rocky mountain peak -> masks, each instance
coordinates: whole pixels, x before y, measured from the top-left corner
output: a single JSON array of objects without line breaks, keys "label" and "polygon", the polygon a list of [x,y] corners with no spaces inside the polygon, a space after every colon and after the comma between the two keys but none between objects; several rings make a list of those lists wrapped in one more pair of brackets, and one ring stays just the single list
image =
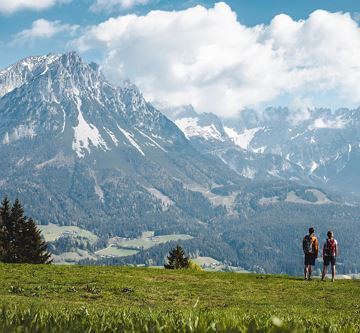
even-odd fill
[{"label": "rocky mountain peak", "polygon": [[23,59],[17,62],[0,71],[0,97],[1,97],[24,84],[32,78],[37,74],[41,73],[46,67],[54,61],[59,58],[60,55],[54,54],[50,54],[43,56],[31,56]]}]

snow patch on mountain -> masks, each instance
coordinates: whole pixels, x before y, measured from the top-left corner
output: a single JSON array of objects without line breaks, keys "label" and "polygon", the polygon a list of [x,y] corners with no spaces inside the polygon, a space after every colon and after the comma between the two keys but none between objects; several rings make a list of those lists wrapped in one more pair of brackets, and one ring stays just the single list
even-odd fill
[{"label": "snow patch on mountain", "polygon": [[257,132],[263,129],[263,127],[252,128],[250,129],[245,129],[243,133],[240,134],[236,132],[236,130],[232,128],[226,127],[224,127],[226,133],[235,144],[240,147],[244,149],[248,149],[253,139]]},{"label": "snow patch on mountain", "polygon": [[265,150],[266,150],[267,146],[263,146],[255,149],[253,149],[253,152],[261,154],[264,154]]},{"label": "snow patch on mountain", "polygon": [[106,132],[108,134],[115,145],[116,146],[118,146],[119,142],[114,133],[108,129],[104,127],[104,129]]},{"label": "snow patch on mountain", "polygon": [[313,173],[317,168],[318,170],[319,164],[314,161],[312,161],[312,163],[310,167],[310,173]]},{"label": "snow patch on mountain", "polygon": [[248,167],[247,167],[243,169],[241,173],[242,176],[249,179],[254,179],[256,172],[256,170],[252,168]]},{"label": "snow patch on mountain", "polygon": [[305,134],[307,131],[302,131],[304,132],[298,133],[292,137],[291,136],[290,140],[294,140],[299,137]]},{"label": "snow patch on mountain", "polygon": [[3,144],[5,145],[10,143],[10,140],[8,132],[6,132],[3,138],[2,143]]},{"label": "snow patch on mountain", "polygon": [[198,118],[183,118],[175,121],[175,123],[182,131],[189,140],[192,137],[201,137],[208,141],[208,140],[212,140],[225,141],[221,134],[215,126],[214,124],[206,126],[201,126],[198,124],[199,120]]},{"label": "snow patch on mountain", "polygon": [[165,152],[168,152],[165,149],[154,140],[150,137],[138,129],[136,130],[143,136],[152,142],[153,144],[154,145],[160,149]]},{"label": "snow patch on mountain", "polygon": [[15,141],[22,140],[20,139],[28,138],[32,139],[32,138],[36,137],[36,130],[35,132],[36,127],[34,123],[32,123],[26,125],[22,124],[17,127],[13,129],[13,130],[9,135],[9,132],[6,132],[3,138],[2,142],[4,145],[8,145]]},{"label": "snow patch on mountain", "polygon": [[301,162],[297,162],[299,163],[295,163],[303,170],[305,170],[306,169]]},{"label": "snow patch on mountain", "polygon": [[61,131],[61,133],[64,133],[66,124],[66,114],[64,109],[62,109],[63,113],[63,123]]},{"label": "snow patch on mountain", "polygon": [[123,134],[131,144],[134,148],[135,147],[144,157],[145,155],[143,151],[136,141],[133,139],[134,135],[122,128],[118,125],[117,126],[118,128]]},{"label": "snow patch on mountain", "polygon": [[23,164],[25,164],[31,160],[31,158],[27,157],[23,157],[16,162],[16,167],[21,167],[25,165]]},{"label": "snow patch on mountain", "polygon": [[348,144],[348,159],[347,157],[348,161],[350,161],[350,157],[352,150],[352,145],[350,144]]},{"label": "snow patch on mountain", "polygon": [[279,170],[278,170],[274,168],[272,168],[272,169],[268,171],[268,174],[274,177],[280,177],[279,174]]},{"label": "snow patch on mountain", "polygon": [[310,129],[325,129],[323,128],[330,129],[344,129],[346,126],[348,122],[341,116],[339,116],[332,120],[330,119],[316,118],[313,123],[310,127]]},{"label": "snow patch on mountain", "polygon": [[86,122],[81,111],[81,107],[82,103],[80,98],[78,96],[74,96],[74,100],[78,111],[78,125],[74,129],[74,139],[72,145],[72,149],[75,151],[79,158],[84,158],[85,154],[84,150],[86,150],[90,153],[91,152],[89,147],[90,143],[96,147],[105,150],[109,150],[104,140],[101,136],[98,129],[93,125]]}]

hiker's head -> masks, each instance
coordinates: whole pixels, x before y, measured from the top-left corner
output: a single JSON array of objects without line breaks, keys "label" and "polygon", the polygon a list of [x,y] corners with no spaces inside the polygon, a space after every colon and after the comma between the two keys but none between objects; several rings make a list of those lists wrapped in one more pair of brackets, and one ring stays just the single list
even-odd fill
[{"label": "hiker's head", "polygon": [[332,231],[328,231],[327,233],[327,237],[330,239],[333,238],[333,232]]},{"label": "hiker's head", "polygon": [[314,233],[315,231],[314,227],[310,227],[309,229],[309,233],[310,235]]}]

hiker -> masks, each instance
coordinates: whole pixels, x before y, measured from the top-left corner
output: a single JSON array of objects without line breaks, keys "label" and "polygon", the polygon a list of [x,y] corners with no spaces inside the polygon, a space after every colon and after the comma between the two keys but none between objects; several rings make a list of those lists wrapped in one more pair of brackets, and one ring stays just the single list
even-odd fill
[{"label": "hiker", "polygon": [[328,231],[326,240],[323,247],[323,264],[322,279],[320,280],[324,281],[328,268],[329,264],[331,264],[332,272],[332,280],[330,281],[334,282],[335,281],[336,269],[336,258],[338,255],[338,244],[336,240],[332,231]]},{"label": "hiker", "polygon": [[303,251],[305,256],[304,265],[304,279],[307,280],[311,280],[312,268],[315,264],[315,261],[318,255],[318,242],[317,238],[314,233],[315,231],[313,227],[309,227],[309,234],[304,237],[303,242]]}]

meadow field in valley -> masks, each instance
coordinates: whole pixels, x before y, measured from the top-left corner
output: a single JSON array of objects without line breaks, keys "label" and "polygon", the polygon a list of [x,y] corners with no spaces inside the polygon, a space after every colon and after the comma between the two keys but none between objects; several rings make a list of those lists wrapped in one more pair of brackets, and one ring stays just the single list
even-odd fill
[{"label": "meadow field in valley", "polygon": [[316,280],[304,281],[300,278],[283,276],[228,273],[214,273],[186,270],[169,270],[145,268],[116,267],[59,266],[51,265],[10,265],[0,264],[0,332],[360,332],[360,280],[340,280],[333,283]]}]

